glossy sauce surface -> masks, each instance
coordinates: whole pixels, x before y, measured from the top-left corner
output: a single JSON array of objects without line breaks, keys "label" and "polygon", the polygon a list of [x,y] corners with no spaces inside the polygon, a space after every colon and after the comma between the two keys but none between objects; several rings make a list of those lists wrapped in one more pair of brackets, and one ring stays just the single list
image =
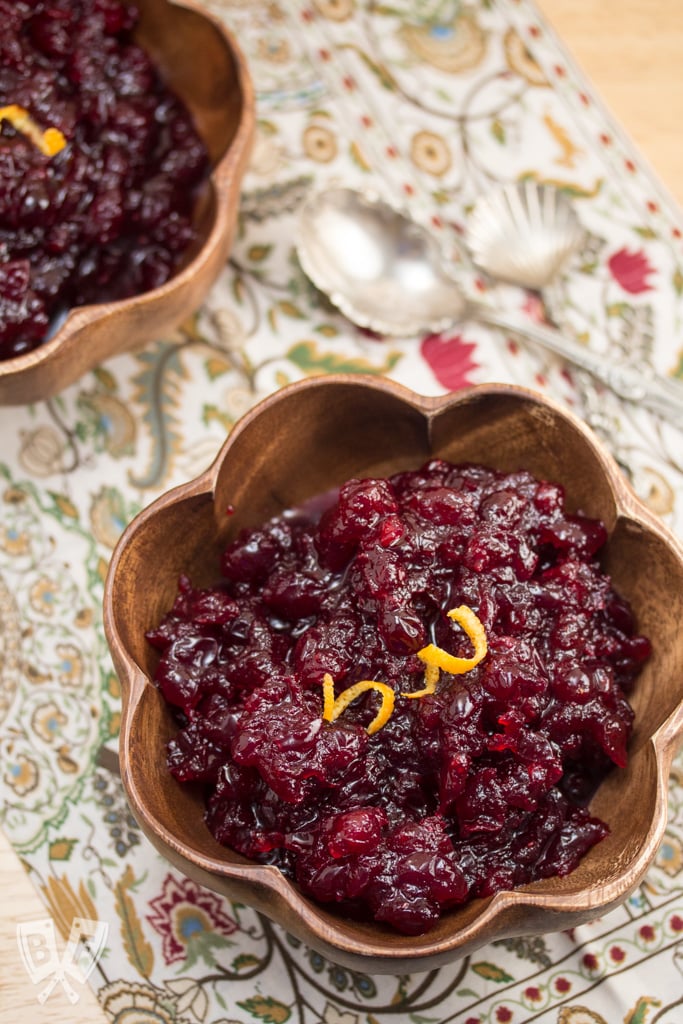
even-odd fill
[{"label": "glossy sauce surface", "polygon": [[[585,809],[595,787],[613,765],[625,766],[633,713],[626,695],[651,645],[635,632],[632,615],[600,567],[599,556],[608,536],[602,523],[565,511],[562,488],[522,472],[505,474],[477,465],[457,466],[436,459],[421,468],[386,479],[349,480],[336,495],[242,533],[223,553],[220,584],[198,590],[183,576],[174,608],[147,638],[162,651],[156,681],[182,726],[168,749],[168,767],[179,781],[199,780],[207,786],[207,825],[220,842],[259,862],[275,864],[315,899],[336,904],[348,915],[375,918],[411,935],[426,931],[447,907],[547,876],[568,873],[608,829]],[[434,694],[415,699],[402,695],[423,689],[425,666],[416,653],[430,642],[465,659],[472,653],[469,638],[446,614],[463,603],[474,611],[486,629],[488,652],[483,661],[461,676],[442,672]],[[367,735],[379,703],[372,690],[356,699],[333,724],[322,719],[324,673],[332,675],[337,694],[362,679],[383,681],[395,690],[394,712],[379,732]]]}]

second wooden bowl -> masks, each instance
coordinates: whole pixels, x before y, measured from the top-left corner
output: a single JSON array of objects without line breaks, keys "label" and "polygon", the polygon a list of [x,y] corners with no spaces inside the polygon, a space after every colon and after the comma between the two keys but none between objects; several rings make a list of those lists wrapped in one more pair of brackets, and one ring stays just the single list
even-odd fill
[{"label": "second wooden bowl", "polygon": [[231,34],[193,0],[173,3],[168,0],[137,0],[140,17],[135,39],[148,51],[164,80],[187,105],[210,155],[212,171],[196,207],[197,240],[180,270],[161,287],[124,300],[80,307],[70,311],[62,325],[48,341],[22,356],[0,362],[0,405],[19,405],[50,398],[107,358],[153,340],[178,324],[199,306],[227,259],[235,235],[241,183],[250,152],[255,122],[253,87],[245,60]]}]

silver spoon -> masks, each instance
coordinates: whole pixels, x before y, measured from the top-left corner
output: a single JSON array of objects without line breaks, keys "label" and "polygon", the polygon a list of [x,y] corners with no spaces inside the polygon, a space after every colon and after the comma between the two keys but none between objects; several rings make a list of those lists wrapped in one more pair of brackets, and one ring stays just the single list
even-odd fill
[{"label": "silver spoon", "polygon": [[[465,297],[457,280],[449,273],[441,246],[430,232],[374,192],[332,186],[309,197],[302,206],[297,243],[297,256],[306,275],[352,322],[382,334],[401,336],[443,331],[459,321],[475,320],[532,341],[587,372],[623,399],[641,405],[683,429],[683,387],[675,381],[641,369],[615,365],[571,341],[560,332],[496,311],[485,303]],[[546,234],[533,259],[524,258],[525,273],[502,275],[500,266],[486,266],[492,275],[528,287],[543,288],[568,254],[554,244],[552,232]],[[474,231],[473,257],[483,267],[482,252],[496,248]],[[507,266],[513,245],[520,252],[520,239],[511,237],[497,242],[499,252],[505,252]],[[542,216],[541,200],[537,213]]]}]

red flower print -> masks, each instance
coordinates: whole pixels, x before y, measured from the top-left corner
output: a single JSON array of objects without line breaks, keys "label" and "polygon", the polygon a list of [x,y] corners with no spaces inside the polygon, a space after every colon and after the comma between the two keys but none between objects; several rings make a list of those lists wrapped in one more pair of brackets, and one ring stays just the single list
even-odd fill
[{"label": "red flower print", "polygon": [[653,289],[647,280],[649,274],[654,273],[654,269],[649,263],[645,254],[642,250],[631,253],[627,248],[622,248],[611,256],[608,262],[608,266],[612,275],[624,290],[632,294],[638,294]]},{"label": "red flower print", "polygon": [[473,357],[477,345],[466,341],[458,334],[451,336],[440,334],[430,334],[423,339],[421,345],[421,354],[431,369],[439,384],[448,390],[453,391],[473,383],[469,375],[479,366]]},{"label": "red flower print", "polygon": [[597,957],[592,953],[586,953],[583,957],[583,964],[586,969],[590,971],[596,971],[599,966],[599,962]]},{"label": "red flower print", "polygon": [[187,878],[179,879],[169,873],[164,881],[161,894],[150,901],[150,908],[155,912],[146,918],[162,938],[162,953],[167,964],[186,960],[191,944],[199,953],[205,946],[208,952],[211,946],[226,945],[225,937],[237,931],[237,924],[225,911],[226,904],[220,897]]},{"label": "red flower print", "polygon": [[530,319],[536,323],[547,323],[546,312],[544,304],[541,297],[530,292],[521,308]]}]

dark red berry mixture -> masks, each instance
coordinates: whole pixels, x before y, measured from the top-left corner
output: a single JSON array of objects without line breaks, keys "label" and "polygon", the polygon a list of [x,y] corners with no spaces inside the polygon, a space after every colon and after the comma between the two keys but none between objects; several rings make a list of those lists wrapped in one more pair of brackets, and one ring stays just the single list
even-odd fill
[{"label": "dark red berry mixture", "polygon": [[192,214],[194,191],[208,170],[207,152],[184,105],[165,86],[147,54],[131,40],[137,17],[136,7],[113,0],[0,0],[0,105],[21,107],[41,130],[59,129],[67,145],[50,157],[7,116],[0,121],[0,359],[13,358],[36,347],[48,335],[51,323],[69,308],[87,303],[116,300],[153,289],[170,277],[193,238]]},{"label": "dark red berry mixture", "polygon": [[[156,681],[182,726],[168,749],[168,764],[174,777],[206,784],[208,826],[220,842],[257,861],[276,865],[307,894],[352,916],[372,917],[408,934],[423,933],[447,907],[573,869],[586,851],[607,834],[607,827],[585,809],[598,783],[613,765],[625,766],[633,713],[626,695],[651,648],[598,563],[607,532],[601,522],[566,512],[562,488],[522,471],[506,475],[478,465],[453,465],[435,459],[420,469],[384,479],[351,479],[314,514],[301,509],[244,532],[223,553],[219,585],[198,590],[183,576],[173,609],[147,637],[161,652]],[[481,663],[462,675],[441,674],[434,694],[414,699],[401,695],[424,688],[425,666],[415,653],[431,643],[456,656],[470,657],[471,640],[446,614],[461,604],[473,610],[485,628],[488,651]],[[383,681],[395,691],[395,709],[383,727],[369,736],[367,729],[379,709],[378,694],[370,690],[352,702],[334,722],[323,720],[323,676],[331,674],[337,694],[362,679]]]}]

